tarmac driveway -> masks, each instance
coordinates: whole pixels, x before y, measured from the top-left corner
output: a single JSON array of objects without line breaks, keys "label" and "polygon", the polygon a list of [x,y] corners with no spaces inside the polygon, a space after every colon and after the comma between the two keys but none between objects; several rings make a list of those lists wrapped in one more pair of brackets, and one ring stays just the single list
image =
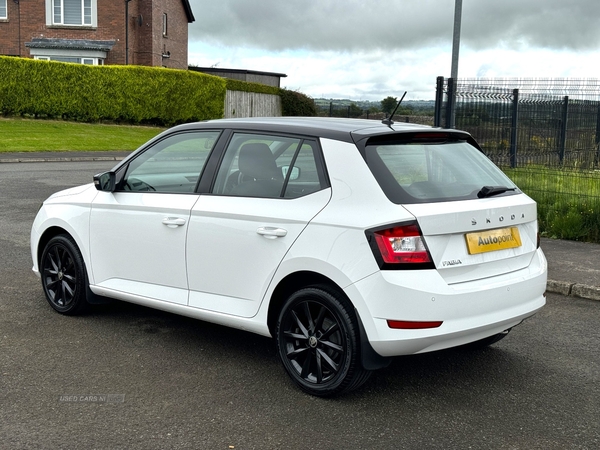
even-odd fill
[{"label": "tarmac driveway", "polygon": [[0,164],[0,415],[0,448],[167,448],[248,449],[431,448],[592,449],[600,447],[600,302],[551,294],[546,307],[499,344],[480,352],[452,350],[395,359],[390,367],[377,372],[363,389],[339,399],[324,400],[306,396],[293,386],[280,366],[270,339],[121,302],[99,308],[87,316],[73,318],[56,315],[45,302],[39,280],[32,274],[29,250],[29,228],[40,202],[53,191],[92,180],[90,176],[113,166],[114,162]]}]

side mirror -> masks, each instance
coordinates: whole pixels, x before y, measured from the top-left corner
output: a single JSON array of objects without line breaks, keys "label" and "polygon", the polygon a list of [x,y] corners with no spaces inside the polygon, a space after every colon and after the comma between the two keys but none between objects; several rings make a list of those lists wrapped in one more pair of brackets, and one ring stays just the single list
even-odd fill
[{"label": "side mirror", "polygon": [[115,172],[110,171],[106,172],[100,174],[94,175],[93,180],[94,180],[94,184],[97,190],[107,192],[114,192],[116,184],[115,182],[116,178]]},{"label": "side mirror", "polygon": [[[291,171],[289,179],[291,181],[297,180],[300,176],[300,168],[296,166],[294,166]],[[290,168],[290,166],[282,166],[282,173],[284,178],[286,177]]]}]

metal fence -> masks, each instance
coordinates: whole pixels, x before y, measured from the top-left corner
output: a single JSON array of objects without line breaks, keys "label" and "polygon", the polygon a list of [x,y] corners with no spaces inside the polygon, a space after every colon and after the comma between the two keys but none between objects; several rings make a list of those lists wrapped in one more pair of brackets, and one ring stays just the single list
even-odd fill
[{"label": "metal fence", "polygon": [[[383,120],[387,114],[380,111],[371,111],[367,109],[364,109],[355,104],[349,104],[346,102],[341,103],[339,102],[332,101],[326,104],[317,104],[316,107],[318,116],[326,117],[358,118],[362,119]],[[393,117],[395,122],[413,123],[432,126],[434,121],[432,116],[422,115],[406,115],[398,114]]]},{"label": "metal fence", "polygon": [[600,79],[460,79],[456,81],[439,77],[437,81],[435,125],[466,130],[474,136],[488,156],[518,183],[522,189],[537,200],[542,228],[550,235],[566,238],[600,241]]},{"label": "metal fence", "polygon": [[438,81],[438,91],[435,117],[437,126],[455,127],[469,131],[480,143],[488,156],[501,166],[515,168],[533,164],[554,167],[577,169],[597,169],[599,164],[600,120],[600,80],[556,79],[461,79],[454,83],[452,79],[444,79],[440,77]]}]

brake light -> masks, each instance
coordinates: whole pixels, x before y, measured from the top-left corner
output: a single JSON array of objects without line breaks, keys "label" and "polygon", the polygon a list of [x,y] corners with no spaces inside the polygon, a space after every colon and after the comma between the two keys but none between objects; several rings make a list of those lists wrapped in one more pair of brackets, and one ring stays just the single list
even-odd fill
[{"label": "brake light", "polygon": [[389,264],[420,264],[432,262],[419,228],[416,223],[413,223],[405,225],[395,226],[391,228],[373,231],[373,235],[379,251],[384,263]]}]

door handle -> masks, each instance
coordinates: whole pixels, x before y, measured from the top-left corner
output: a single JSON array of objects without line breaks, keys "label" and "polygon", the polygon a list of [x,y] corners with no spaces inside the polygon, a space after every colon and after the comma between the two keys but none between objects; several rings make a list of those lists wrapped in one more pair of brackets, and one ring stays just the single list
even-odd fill
[{"label": "door handle", "polygon": [[170,228],[176,228],[185,224],[186,220],[182,218],[171,217],[167,217],[162,220],[162,223]]},{"label": "door handle", "polygon": [[279,237],[283,237],[287,235],[287,230],[281,228],[271,227],[261,227],[256,230],[258,234],[263,236],[268,239],[275,239]]}]

